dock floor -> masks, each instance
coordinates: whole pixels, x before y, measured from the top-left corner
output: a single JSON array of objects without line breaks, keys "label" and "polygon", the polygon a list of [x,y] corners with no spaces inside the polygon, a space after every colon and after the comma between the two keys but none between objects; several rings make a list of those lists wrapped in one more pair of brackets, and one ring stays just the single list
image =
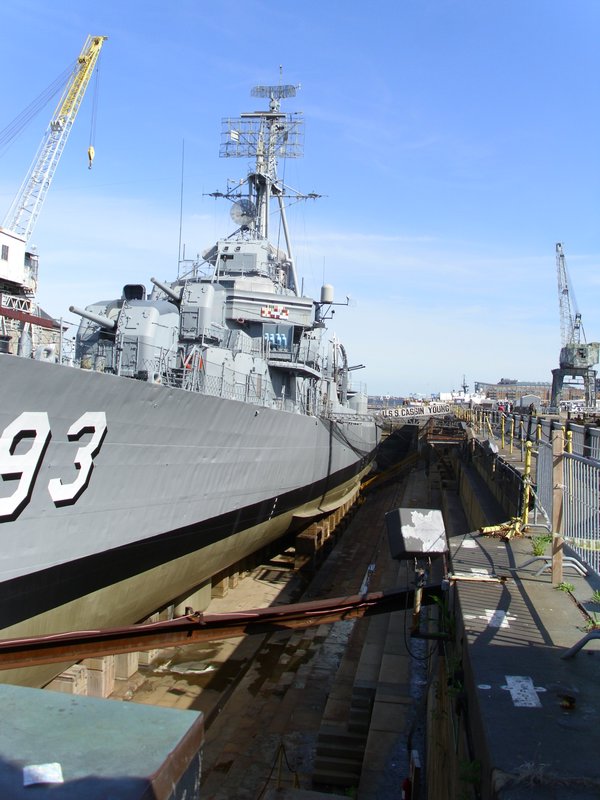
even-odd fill
[{"label": "dock floor", "polygon": [[[203,710],[209,723],[204,753],[202,797],[211,800],[269,798],[296,800],[349,795],[334,783],[344,764],[327,761],[327,732],[358,727],[352,720],[352,688],[368,677],[373,694],[356,798],[400,800],[408,767],[408,743],[418,741],[423,712],[414,679],[423,684],[416,648],[407,633],[406,613],[273,635],[229,642],[232,659],[243,673],[233,684],[225,709],[218,706],[220,691],[196,685],[189,675],[176,680],[166,672],[167,684],[149,680],[133,693],[133,701]],[[510,800],[568,797],[578,800],[600,797],[600,763],[596,757],[596,726],[600,718],[600,641],[594,641],[570,660],[561,657],[586,634],[586,619],[580,607],[592,608],[597,579],[566,569],[563,591],[552,586],[549,570],[537,574],[544,561],[525,564],[533,558],[530,535],[506,541],[467,530],[456,492],[446,490],[444,502],[453,573],[503,575],[506,583],[457,582],[454,597],[457,627],[462,645],[464,695],[462,712],[473,747],[472,760],[480,772],[478,791],[464,796]],[[370,574],[369,592],[412,584],[407,567],[390,559],[384,520],[385,512],[399,506],[441,507],[443,489],[435,489],[423,470],[415,469],[406,483],[387,486],[372,495],[355,516],[303,599],[357,593],[359,576]],[[245,608],[290,601],[297,590],[293,578],[282,587],[254,581],[211,603],[210,611],[232,610],[238,600]],[[443,795],[427,794],[423,782],[421,799],[443,800]],[[353,769],[349,755],[343,755],[347,768]],[[327,786],[327,768],[333,777]]]}]

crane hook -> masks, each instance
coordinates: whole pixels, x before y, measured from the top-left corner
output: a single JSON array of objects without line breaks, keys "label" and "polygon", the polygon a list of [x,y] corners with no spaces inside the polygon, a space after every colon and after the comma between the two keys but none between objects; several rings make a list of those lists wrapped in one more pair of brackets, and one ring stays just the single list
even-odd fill
[{"label": "crane hook", "polygon": [[93,146],[89,145],[91,146],[88,149],[88,156],[89,162],[88,169],[91,169],[95,154],[95,150]]}]

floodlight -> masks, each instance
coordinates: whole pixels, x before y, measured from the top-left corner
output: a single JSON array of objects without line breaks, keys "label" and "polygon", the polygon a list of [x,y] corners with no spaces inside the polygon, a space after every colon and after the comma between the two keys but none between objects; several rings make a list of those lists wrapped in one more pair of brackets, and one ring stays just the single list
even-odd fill
[{"label": "floodlight", "polygon": [[402,559],[419,558],[442,555],[448,551],[443,518],[441,511],[437,509],[409,508],[398,508],[386,513],[385,518],[391,555],[395,559]]}]

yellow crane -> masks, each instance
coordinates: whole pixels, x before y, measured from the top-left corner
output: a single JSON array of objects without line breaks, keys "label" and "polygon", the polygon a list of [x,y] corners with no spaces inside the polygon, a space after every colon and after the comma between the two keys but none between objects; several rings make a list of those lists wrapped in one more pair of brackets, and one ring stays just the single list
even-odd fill
[{"label": "yellow crane", "polygon": [[[55,343],[53,337],[58,326],[52,321],[40,315],[35,298],[37,289],[38,255],[28,244],[44,201],[105,40],[106,36],[88,36],[84,46],[66,83],[64,90],[30,168],[0,227],[0,352],[10,352],[17,342],[19,354],[25,355],[38,344]],[[90,144],[90,165],[93,158],[93,148]]]},{"label": "yellow crane", "polygon": [[[2,228],[22,238],[25,242],[29,240],[80,106],[96,64],[106,36],[88,36],[65,88],[28,173],[2,224]],[[90,167],[95,153],[91,145],[88,152]]]}]

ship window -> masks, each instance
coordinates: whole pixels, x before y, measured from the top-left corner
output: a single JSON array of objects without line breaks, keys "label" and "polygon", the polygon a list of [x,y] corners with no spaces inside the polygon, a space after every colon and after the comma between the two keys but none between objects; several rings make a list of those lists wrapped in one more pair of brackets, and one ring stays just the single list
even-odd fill
[{"label": "ship window", "polygon": [[289,324],[273,323],[265,323],[263,326],[263,341],[270,346],[271,350],[286,351],[290,351],[293,338],[293,326]]},{"label": "ship window", "polygon": [[1,259],[7,261],[8,261],[9,247],[8,245],[3,244],[1,250]]}]

